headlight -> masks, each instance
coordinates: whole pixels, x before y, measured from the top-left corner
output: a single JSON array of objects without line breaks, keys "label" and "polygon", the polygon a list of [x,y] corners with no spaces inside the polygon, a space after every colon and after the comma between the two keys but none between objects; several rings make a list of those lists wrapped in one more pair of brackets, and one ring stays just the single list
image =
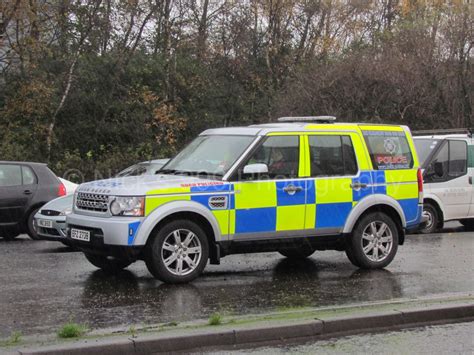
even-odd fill
[{"label": "headlight", "polygon": [[65,216],[71,214],[72,212],[72,207],[69,207],[65,209],[60,213],[61,216]]},{"label": "headlight", "polygon": [[145,197],[116,197],[113,201],[110,206],[111,213],[115,216],[144,216]]}]

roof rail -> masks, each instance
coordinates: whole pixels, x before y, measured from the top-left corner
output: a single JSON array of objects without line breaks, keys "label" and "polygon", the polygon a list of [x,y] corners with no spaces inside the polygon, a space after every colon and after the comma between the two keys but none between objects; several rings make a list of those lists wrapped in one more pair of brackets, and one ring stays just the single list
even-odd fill
[{"label": "roof rail", "polygon": [[293,117],[289,116],[291,117],[281,117],[276,120],[279,122],[308,122],[329,123],[335,123],[333,122],[337,120],[335,116],[298,116]]},{"label": "roof rail", "polygon": [[453,129],[438,129],[422,130],[418,130],[412,131],[412,135],[416,136],[427,135],[437,135],[458,134],[466,134],[470,137],[472,137],[473,132],[473,128],[455,128]]}]

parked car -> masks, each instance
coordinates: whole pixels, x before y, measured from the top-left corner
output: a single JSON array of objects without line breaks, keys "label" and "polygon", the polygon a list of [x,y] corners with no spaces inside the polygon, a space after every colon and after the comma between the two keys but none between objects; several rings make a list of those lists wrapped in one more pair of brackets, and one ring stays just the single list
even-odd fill
[{"label": "parked car", "polygon": [[[74,197],[72,193],[56,199],[46,204],[36,213],[34,221],[39,238],[43,240],[59,241],[66,245],[70,244],[65,237],[66,237],[66,216],[73,211],[72,209]],[[143,175],[155,175],[169,159],[159,159],[139,163],[125,169],[116,175],[120,177]],[[75,190],[75,183],[69,187]]]},{"label": "parked car", "polygon": [[422,135],[413,138],[420,158],[425,186],[424,193],[424,213],[427,218],[427,222],[421,229],[421,233],[431,233],[441,228],[446,221],[459,220],[467,229],[474,229],[474,193],[473,184],[474,162],[474,143],[471,132],[467,130],[440,130],[436,131],[420,131],[415,133]]},{"label": "parked car", "polygon": [[225,255],[252,252],[276,251],[289,258],[306,258],[316,250],[332,249],[345,251],[350,261],[358,267],[369,269],[382,268],[390,264],[405,238],[405,231],[417,228],[422,218],[423,184],[417,156],[409,129],[399,125],[336,124],[333,117],[313,118],[282,118],[282,122],[245,127],[212,129],[205,131],[162,168],[156,177],[142,176],[137,179],[111,179],[86,183],[78,186],[72,213],[67,216],[68,231],[67,238],[74,246],[83,251],[88,261],[97,267],[107,271],[117,271],[140,259],[145,261],[149,271],[158,279],[168,283],[188,282],[198,277],[208,262],[218,264]]},{"label": "parked car", "polygon": [[76,184],[63,178],[59,177],[59,180],[64,184],[66,191],[66,193],[67,195],[72,194],[74,193],[78,186],[78,184]]},{"label": "parked car", "polygon": [[36,213],[43,205],[51,200],[66,194],[66,189],[64,185],[48,167],[46,164],[25,162],[20,162],[0,161],[0,236],[7,239],[11,239],[25,232],[33,239],[39,239],[33,224],[33,218]]}]

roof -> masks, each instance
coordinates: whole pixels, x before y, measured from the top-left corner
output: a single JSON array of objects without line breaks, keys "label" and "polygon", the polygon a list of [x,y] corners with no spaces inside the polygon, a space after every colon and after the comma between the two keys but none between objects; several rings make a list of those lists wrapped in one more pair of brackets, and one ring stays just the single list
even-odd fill
[{"label": "roof", "polygon": [[359,129],[374,130],[395,130],[399,131],[403,130],[405,126],[389,124],[357,123],[327,123],[291,122],[286,122],[284,123],[270,123],[251,125],[247,127],[230,127],[209,129],[201,133],[201,135],[247,135],[251,136],[264,135],[275,132],[293,132],[316,131],[358,131]]},{"label": "roof", "polygon": [[466,134],[448,134],[444,135],[440,134],[442,135],[430,135],[416,136],[412,137],[416,140],[417,139],[442,139],[451,138],[468,139],[472,139],[472,137],[470,135]]},{"label": "roof", "polygon": [[34,162],[15,161],[0,161],[0,164],[15,164],[22,165],[39,166],[44,166],[48,165],[46,163]]}]

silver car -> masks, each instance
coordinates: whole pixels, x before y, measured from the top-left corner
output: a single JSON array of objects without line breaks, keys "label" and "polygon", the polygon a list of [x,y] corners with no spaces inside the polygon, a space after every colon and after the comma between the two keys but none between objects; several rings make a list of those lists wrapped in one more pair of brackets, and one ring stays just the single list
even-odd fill
[{"label": "silver car", "polygon": [[[66,217],[72,210],[74,195],[70,194],[53,200],[43,206],[34,217],[35,228],[41,240],[59,241],[68,246],[68,243],[66,237]],[[131,166],[116,174],[117,177],[121,177],[145,175],[154,175],[158,171],[167,163],[169,159],[159,159],[142,162]]]}]

